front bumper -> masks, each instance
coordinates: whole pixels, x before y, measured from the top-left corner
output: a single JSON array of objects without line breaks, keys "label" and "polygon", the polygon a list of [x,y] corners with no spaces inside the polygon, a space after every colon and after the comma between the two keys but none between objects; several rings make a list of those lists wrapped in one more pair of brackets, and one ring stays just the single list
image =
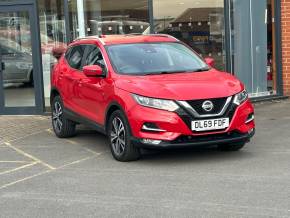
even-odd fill
[{"label": "front bumper", "polygon": [[209,146],[223,144],[243,143],[249,142],[252,137],[253,137],[255,133],[255,129],[252,129],[250,132],[243,134],[237,132],[211,135],[201,136],[189,138],[189,136],[180,137],[173,141],[162,141],[161,143],[157,144],[151,144],[142,142],[142,139],[134,138],[132,138],[132,143],[136,146],[142,148],[166,149],[173,148],[189,147],[202,146]]},{"label": "front bumper", "polygon": [[[216,131],[198,132],[192,131],[190,126],[192,120],[199,120],[186,111],[182,109],[176,112],[172,112],[159,110],[151,108],[144,107],[136,104],[128,110],[126,112],[131,127],[131,131],[134,138],[141,139],[149,139],[165,141],[174,141],[181,137],[186,136],[192,136],[192,138],[227,134],[231,133],[236,132],[243,135],[248,134],[251,130],[255,128],[255,123],[253,119],[251,122],[246,122],[250,114],[254,114],[254,109],[252,104],[248,100],[241,105],[237,106],[232,104],[225,113],[221,116],[212,118],[230,117],[230,124],[228,128],[221,130]],[[142,130],[143,123],[153,123],[162,130],[161,132],[147,131]]]}]

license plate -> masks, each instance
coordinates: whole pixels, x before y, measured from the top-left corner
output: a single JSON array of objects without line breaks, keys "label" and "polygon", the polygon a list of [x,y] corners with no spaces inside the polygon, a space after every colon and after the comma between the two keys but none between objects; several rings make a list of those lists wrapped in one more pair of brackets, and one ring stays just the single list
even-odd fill
[{"label": "license plate", "polygon": [[222,118],[218,119],[202,120],[195,121],[192,121],[192,130],[195,131],[204,131],[219,130],[224,129],[228,127],[229,127],[229,118]]}]

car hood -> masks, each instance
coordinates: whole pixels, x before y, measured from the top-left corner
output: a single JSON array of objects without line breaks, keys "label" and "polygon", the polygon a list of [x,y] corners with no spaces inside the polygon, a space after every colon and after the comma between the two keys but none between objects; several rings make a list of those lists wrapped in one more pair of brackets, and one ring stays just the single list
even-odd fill
[{"label": "car hood", "polygon": [[181,100],[202,99],[226,97],[233,95],[243,90],[245,86],[240,81],[230,74],[222,72],[213,69],[205,72],[182,73],[172,74],[152,75],[140,76],[118,75],[115,79],[116,87],[127,91],[133,93],[144,96],[156,98]]}]

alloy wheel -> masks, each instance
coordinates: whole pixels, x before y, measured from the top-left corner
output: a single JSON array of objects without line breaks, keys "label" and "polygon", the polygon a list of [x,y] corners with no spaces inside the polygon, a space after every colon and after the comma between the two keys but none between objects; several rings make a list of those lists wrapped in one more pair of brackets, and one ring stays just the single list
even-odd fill
[{"label": "alloy wheel", "polygon": [[61,132],[63,124],[62,119],[62,113],[63,115],[62,107],[60,103],[60,101],[59,103],[58,101],[54,103],[54,107],[52,115],[53,123],[54,126],[56,131],[59,132]]},{"label": "alloy wheel", "polygon": [[112,145],[113,150],[115,154],[119,156],[123,154],[125,150],[126,137],[126,133],[124,125],[122,121],[119,117],[115,117],[112,122],[112,127],[110,137]]}]

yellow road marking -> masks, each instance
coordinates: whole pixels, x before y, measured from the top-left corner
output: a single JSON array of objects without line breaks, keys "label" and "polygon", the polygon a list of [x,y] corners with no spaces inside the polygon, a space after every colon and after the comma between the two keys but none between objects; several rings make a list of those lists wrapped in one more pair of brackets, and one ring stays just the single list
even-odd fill
[{"label": "yellow road marking", "polygon": [[84,147],[84,149],[91,153],[96,155],[97,156],[101,155],[101,153],[98,153],[86,147]]},{"label": "yellow road marking", "polygon": [[50,129],[46,129],[47,132],[51,134],[53,134],[53,131]]},{"label": "yellow road marking", "polygon": [[10,148],[23,155],[24,156],[25,156],[35,161],[36,162],[38,162],[47,167],[51,170],[52,170],[56,168],[52,166],[33,156],[34,155],[31,155],[16,147],[12,145],[10,144],[12,143],[6,142],[4,143]]},{"label": "yellow road marking", "polygon": [[58,170],[68,166],[76,164],[89,159],[96,156],[97,155],[91,155],[93,156],[86,157],[76,161],[74,161],[70,163],[60,166],[60,167],[48,170],[47,170],[43,172],[38,173],[31,176],[26,177],[16,181],[0,186],[0,190],[4,189],[8,187],[16,184],[22,182],[26,181],[30,179],[32,179],[45,174]]},{"label": "yellow road marking", "polygon": [[64,140],[70,143],[70,144],[74,144],[75,145],[80,144],[77,142],[72,140],[66,139]]},{"label": "yellow road marking", "polygon": [[32,162],[26,161],[0,161],[0,163],[30,163]]},{"label": "yellow road marking", "polygon": [[95,155],[91,155],[93,156],[90,156],[77,160],[67,164],[65,164],[57,168],[57,169],[61,169],[65,167],[79,163],[89,159],[93,157],[95,157]]},{"label": "yellow road marking", "polygon": [[26,177],[22,179],[9,183],[6,184],[2,186],[0,186],[0,190],[8,187],[21,182],[31,179],[36,177],[50,172],[54,170],[48,170],[37,174],[31,175],[33,176]]},{"label": "yellow road marking", "polygon": [[[49,168],[49,170],[32,175],[10,183],[0,186],[0,190],[8,187],[21,182],[40,176],[71,165],[77,164],[81,162],[97,156],[101,155],[101,153],[98,153],[88,148],[85,148],[86,150],[94,155],[83,158],[61,166],[56,168],[33,156],[34,155],[29,154],[18,148],[14,146],[10,143],[30,136],[38,134],[42,132],[46,131],[49,133],[53,134],[52,130],[50,129],[45,129],[47,130],[42,130],[16,139],[5,142],[3,143],[7,146],[4,147],[8,147],[14,150],[20,154],[21,154],[35,161],[31,163],[17,168],[0,173],[0,175],[2,175],[6,173],[13,172],[39,163]],[[79,143],[71,140],[67,140],[69,143],[74,144],[81,144]]]},{"label": "yellow road marking", "polygon": [[0,172],[0,175],[4,175],[5,174],[10,173],[23,169],[37,164],[37,162],[32,162],[32,163],[21,166],[13,169],[2,172]]}]

